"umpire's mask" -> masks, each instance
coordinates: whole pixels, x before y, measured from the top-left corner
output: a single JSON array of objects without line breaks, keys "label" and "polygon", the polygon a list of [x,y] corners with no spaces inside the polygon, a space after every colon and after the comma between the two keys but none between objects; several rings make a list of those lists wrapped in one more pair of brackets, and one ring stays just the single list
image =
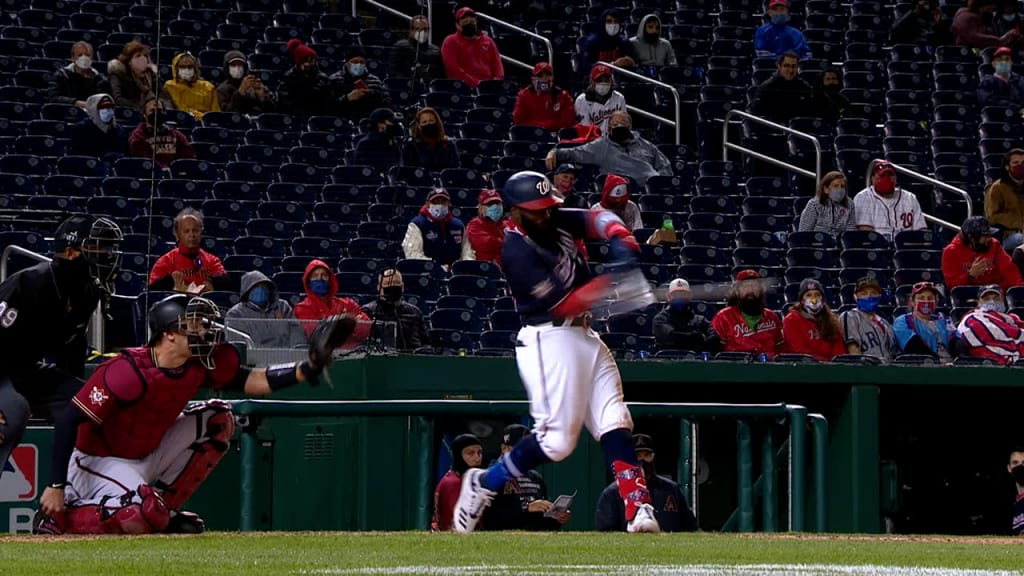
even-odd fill
[{"label": "umpire's mask", "polygon": [[106,294],[113,293],[113,283],[119,269],[121,259],[120,242],[123,237],[121,230],[112,220],[101,217],[95,217],[85,214],[75,214],[63,222],[56,232],[54,246],[56,252],[62,252],[69,247],[81,251],[81,258],[85,262],[89,275]]},{"label": "umpire's mask", "polygon": [[216,345],[224,340],[223,324],[220,312],[216,304],[205,298],[194,296],[188,301],[185,312],[186,333],[191,354],[201,362],[206,369],[214,369],[213,351]]}]

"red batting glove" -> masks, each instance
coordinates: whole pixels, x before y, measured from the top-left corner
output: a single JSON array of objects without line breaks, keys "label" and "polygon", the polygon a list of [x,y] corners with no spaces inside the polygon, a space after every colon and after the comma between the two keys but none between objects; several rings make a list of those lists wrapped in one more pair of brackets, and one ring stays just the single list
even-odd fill
[{"label": "red batting glove", "polygon": [[624,226],[621,222],[615,221],[611,221],[605,226],[604,231],[605,238],[609,239],[616,238],[625,246],[636,252],[640,252],[640,246],[630,230]]}]

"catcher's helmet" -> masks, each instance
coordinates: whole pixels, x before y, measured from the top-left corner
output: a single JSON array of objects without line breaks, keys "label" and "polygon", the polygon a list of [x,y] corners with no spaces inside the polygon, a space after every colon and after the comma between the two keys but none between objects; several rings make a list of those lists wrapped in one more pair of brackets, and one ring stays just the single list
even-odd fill
[{"label": "catcher's helmet", "polygon": [[516,206],[528,210],[543,210],[562,204],[563,200],[553,193],[553,188],[549,179],[541,173],[533,171],[522,171],[516,173],[507,180],[502,190],[502,196],[504,203],[508,206]]},{"label": "catcher's helmet", "polygon": [[186,334],[190,351],[206,368],[211,369],[215,367],[212,357],[214,347],[222,341],[223,327],[220,311],[215,303],[203,297],[176,294],[167,297],[151,306],[148,318],[150,333],[149,346],[155,346],[164,332],[182,332]]},{"label": "catcher's helmet", "polygon": [[112,293],[112,283],[118,272],[121,259],[120,242],[124,236],[117,224],[106,218],[93,216],[86,214],[74,214],[62,222],[55,234],[54,249],[59,253],[70,247],[81,251],[81,257],[88,263],[90,275],[105,292]]}]

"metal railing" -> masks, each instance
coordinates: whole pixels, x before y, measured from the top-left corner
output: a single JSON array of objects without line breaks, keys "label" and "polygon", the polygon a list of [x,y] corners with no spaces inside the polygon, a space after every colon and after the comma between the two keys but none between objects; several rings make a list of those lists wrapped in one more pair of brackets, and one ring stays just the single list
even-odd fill
[{"label": "metal railing", "polygon": [[[544,36],[480,12],[475,12],[476,18],[482,18],[492,24],[507,28],[528,36],[534,39],[542,41],[546,48],[548,62],[554,70],[553,61],[553,46],[549,39]],[[502,60],[510,63],[522,68],[532,71],[534,64],[526,63],[499,53]]]},{"label": "metal railing", "polygon": [[[966,205],[966,217],[971,217],[973,214],[973,202],[968,192],[962,189],[956,187],[915,171],[887,161],[883,159],[874,159],[869,164],[865,178],[865,182],[871,182],[871,172],[874,166],[880,162],[888,162],[895,170],[898,174],[902,174],[908,176],[912,179],[926,183],[939,189],[960,196],[964,201]],[[960,226],[928,214],[923,214],[925,220],[932,223],[937,224],[951,230],[958,232],[960,231]]]},{"label": "metal railing", "polygon": [[[723,160],[728,160],[728,151],[733,150],[806,177],[814,178],[816,184],[821,181],[822,171],[822,156],[821,145],[817,138],[810,134],[792,129],[788,127],[739,110],[730,110],[725,113],[723,124]],[[766,155],[756,151],[728,141],[729,135],[729,120],[734,116],[781,131],[790,135],[810,141],[814,146],[816,156],[814,173],[803,168]]]},{"label": "metal railing", "polygon": [[[374,0],[352,0],[352,17],[358,17],[357,2],[363,2],[407,21],[411,21],[415,16],[409,15]],[[426,0],[426,16],[428,23],[428,42],[433,43],[432,8],[433,1]]]},{"label": "metal railing", "polygon": [[617,66],[608,62],[602,61],[598,63],[606,66],[623,75],[667,90],[672,94],[674,101],[675,121],[654,114],[642,109],[627,104],[626,108],[632,114],[638,115],[672,127],[674,128],[676,145],[682,145],[681,124],[681,100],[677,89],[671,85],[660,81]]},{"label": "metal railing", "polygon": [[[788,421],[789,471],[789,531],[805,531],[805,512],[806,430],[810,421],[815,451],[826,451],[828,445],[827,426],[823,427],[824,417],[808,414],[805,407],[785,404],[747,404],[627,403],[634,417],[680,417],[680,459],[678,468],[680,483],[696,514],[698,505],[696,476],[697,444],[693,419],[737,418],[738,507],[737,514],[739,531],[753,531],[753,495],[755,488],[751,478],[750,419],[775,422],[782,418]],[[356,401],[285,401],[244,399],[230,401],[241,429],[240,442],[241,470],[239,486],[240,500],[240,531],[250,531],[256,529],[256,473],[259,462],[257,432],[261,419],[269,417],[293,418],[354,417],[471,415],[478,416],[522,415],[528,411],[529,403],[524,401],[422,400]],[[416,525],[422,529],[428,525],[431,511],[432,463],[429,456],[434,442],[434,431],[428,420],[422,419],[426,425],[409,426],[410,442],[418,448],[412,456],[415,462],[411,478],[416,491],[414,500]],[[825,532],[825,453],[815,453],[813,475],[815,516],[810,531]],[[774,481],[774,452],[763,463],[765,483],[761,484],[765,506],[773,510],[764,512],[766,530],[775,531],[774,504],[777,497]]]}]

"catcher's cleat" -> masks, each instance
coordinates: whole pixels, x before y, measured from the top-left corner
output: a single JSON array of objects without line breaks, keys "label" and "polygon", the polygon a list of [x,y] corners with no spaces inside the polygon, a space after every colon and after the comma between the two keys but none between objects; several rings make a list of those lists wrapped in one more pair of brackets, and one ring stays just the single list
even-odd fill
[{"label": "catcher's cleat", "polygon": [[627,532],[632,533],[655,533],[660,532],[660,527],[654,515],[653,507],[649,503],[637,504],[637,509],[634,518],[627,525]]},{"label": "catcher's cleat", "polygon": [[171,516],[168,524],[162,533],[169,534],[199,534],[205,532],[205,523],[201,517],[194,513],[185,511],[171,511]]},{"label": "catcher's cleat", "polygon": [[60,535],[64,532],[59,528],[54,520],[42,512],[42,510],[37,510],[33,516],[32,525],[32,533],[40,535]]},{"label": "catcher's cleat", "polygon": [[459,496],[454,510],[453,521],[453,531],[463,533],[472,532],[486,508],[490,505],[495,493],[482,485],[482,481],[487,471],[482,469],[469,469],[464,474]]}]

